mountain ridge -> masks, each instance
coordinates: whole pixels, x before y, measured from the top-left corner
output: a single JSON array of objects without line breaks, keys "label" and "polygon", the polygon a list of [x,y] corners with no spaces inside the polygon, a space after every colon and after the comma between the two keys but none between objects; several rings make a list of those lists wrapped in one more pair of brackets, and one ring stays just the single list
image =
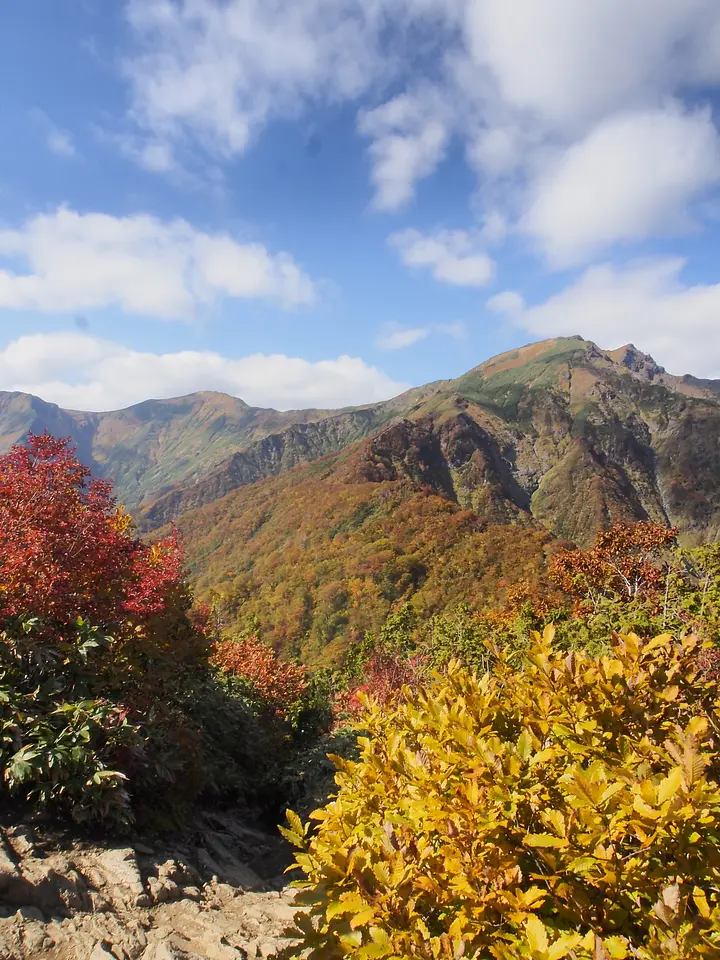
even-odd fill
[{"label": "mountain ridge", "polygon": [[[542,523],[552,534],[582,543],[613,519],[651,519],[678,526],[691,535],[712,536],[720,524],[720,489],[716,479],[720,466],[716,449],[720,426],[720,405],[714,391],[669,374],[630,344],[610,353],[585,340],[567,338],[541,342],[490,359],[454,381],[443,381],[390,402],[394,409],[374,418],[372,431],[358,440],[371,450],[389,439],[399,423],[406,423],[405,457],[412,448],[411,424],[426,423],[439,444],[452,487],[443,479],[446,494],[459,504],[504,522],[520,510]],[[216,467],[211,478],[157,499],[143,517],[148,526],[166,522],[223,496],[245,483],[262,482],[260,471],[247,475],[246,453]],[[264,476],[277,475],[284,470],[267,471]],[[291,427],[284,440],[299,428]]]},{"label": "mountain ridge", "polygon": [[[428,423],[440,444],[453,485],[444,492],[461,505],[507,518],[524,510],[556,534],[578,541],[616,514],[675,522],[703,536],[717,527],[718,504],[712,478],[720,396],[720,382],[670,374],[631,343],[607,352],[578,336],[538,341],[487,359],[458,378],[417,386],[387,401],[336,410],[275,411],[211,390],[164,400],[147,400],[119,411],[96,413],[66,410],[27,394],[0,393],[0,448],[6,448],[33,429],[71,436],[81,456],[95,472],[113,479],[118,497],[137,515],[142,526],[149,530],[222,497],[240,487],[294,470],[379,435],[399,422]],[[588,510],[571,519],[559,501],[582,489]],[[687,469],[670,469],[673,443]],[[677,503],[681,491],[696,512]]]},{"label": "mountain ridge", "polygon": [[538,595],[552,596],[546,560],[562,543],[590,544],[596,533],[614,523],[647,520],[677,527],[688,545],[720,537],[720,402],[711,389],[673,377],[630,344],[610,354],[587,341],[562,339],[538,344],[494,358],[454,381],[442,381],[395,402],[388,418],[363,437],[330,454],[260,478],[224,475],[227,465],[217,468],[215,490],[199,484],[154,502],[154,523],[173,518],[186,544],[189,567],[199,598],[212,601],[228,628],[256,617],[263,633],[278,648],[316,664],[338,661],[349,644],[369,631],[376,632],[392,610],[406,603],[423,619],[465,603],[476,610],[501,609],[508,584],[523,582]]}]

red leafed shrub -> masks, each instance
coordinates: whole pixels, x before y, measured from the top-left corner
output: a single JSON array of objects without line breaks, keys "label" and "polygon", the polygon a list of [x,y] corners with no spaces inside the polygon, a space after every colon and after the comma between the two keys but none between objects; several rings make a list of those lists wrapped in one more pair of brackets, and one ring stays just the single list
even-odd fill
[{"label": "red leafed shrub", "polygon": [[708,679],[716,682],[720,680],[720,650],[716,649],[704,649],[697,655],[697,664],[702,675]]},{"label": "red leafed shrub", "polygon": [[364,666],[364,682],[357,687],[341,695],[336,702],[336,713],[347,713],[354,715],[361,712],[364,708],[359,695],[363,694],[381,705],[386,705],[395,699],[404,687],[416,688],[424,672],[424,662],[422,656],[415,656],[409,659],[402,658],[392,653],[376,652]]},{"label": "red leafed shrub", "polygon": [[298,701],[307,687],[306,671],[303,666],[279,660],[274,651],[253,634],[243,638],[223,641],[217,645],[213,660],[216,666],[226,674],[240,678],[247,682],[261,700],[281,714],[285,714],[290,706]]},{"label": "red leafed shrub", "polygon": [[79,462],[67,439],[58,439],[46,434],[30,435],[26,445],[15,445],[0,461],[0,616],[28,614],[66,624],[82,617],[96,624],[114,624],[127,621],[139,626],[177,606],[184,592],[181,547],[175,534],[151,546],[132,536],[130,517],[114,501],[110,482],[90,478],[90,471]]}]

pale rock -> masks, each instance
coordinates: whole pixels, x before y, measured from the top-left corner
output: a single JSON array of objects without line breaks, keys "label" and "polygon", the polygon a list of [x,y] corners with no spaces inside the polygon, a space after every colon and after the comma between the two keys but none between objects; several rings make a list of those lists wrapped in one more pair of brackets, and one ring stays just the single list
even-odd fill
[{"label": "pale rock", "polygon": [[162,881],[169,880],[178,883],[183,879],[184,871],[175,860],[169,859],[158,866],[157,871],[158,879]]},{"label": "pale rock", "polygon": [[108,912],[112,909],[112,905],[108,899],[102,895],[93,891],[90,895],[91,906],[94,913],[104,913]]},{"label": "pale rock", "polygon": [[27,905],[17,909],[15,916],[22,921],[35,921],[44,922],[44,916],[42,912],[37,906]]},{"label": "pale rock", "polygon": [[[127,906],[149,906],[151,902],[147,897],[137,863],[135,852],[132,848],[113,848],[103,852],[98,859],[100,867],[105,874],[108,885],[114,888],[115,894],[112,899],[117,898]],[[145,898],[141,903],[139,898]]]},{"label": "pale rock", "polygon": [[41,922],[32,922],[23,925],[22,935],[24,948],[29,952],[33,952],[41,949],[46,938],[43,923]]},{"label": "pale rock", "polygon": [[6,836],[15,853],[20,857],[33,857],[37,855],[35,838],[31,830],[24,826],[15,826],[6,830]]},{"label": "pale rock", "polygon": [[276,940],[271,940],[268,939],[260,941],[258,945],[258,957],[263,958],[263,960],[274,956],[278,951],[278,944]]},{"label": "pale rock", "polygon": [[242,895],[242,892],[233,886],[226,883],[215,883],[209,888],[208,893],[212,893],[216,899],[223,903]]},{"label": "pale rock", "polygon": [[96,943],[88,960],[116,960],[111,948],[106,942],[102,941]]},{"label": "pale rock", "polygon": [[173,880],[168,879],[162,880],[151,876],[148,880],[148,888],[150,896],[155,903],[163,903],[179,899],[182,895],[180,888]]},{"label": "pale rock", "polygon": [[210,870],[226,881],[245,890],[261,890],[265,888],[265,884],[256,872],[246,864],[237,859],[227,847],[219,835],[211,832],[206,832],[205,838],[212,851],[212,856],[203,848],[198,849],[198,857],[205,860]]},{"label": "pale rock", "polygon": [[[156,945],[153,960],[207,960],[195,953],[177,946],[167,941]],[[145,954],[142,959],[145,960]]]},{"label": "pale rock", "polygon": [[182,893],[182,897],[193,901],[201,901],[203,898],[203,892],[198,888],[194,886],[188,886],[183,888]]}]

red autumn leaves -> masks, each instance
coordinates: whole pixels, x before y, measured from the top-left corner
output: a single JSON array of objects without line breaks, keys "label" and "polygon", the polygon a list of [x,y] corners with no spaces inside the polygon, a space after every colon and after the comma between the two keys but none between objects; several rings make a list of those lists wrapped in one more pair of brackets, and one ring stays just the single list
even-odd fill
[{"label": "red autumn leaves", "polygon": [[307,686],[306,670],[303,666],[279,660],[273,650],[253,635],[239,639],[222,641],[217,647],[212,661],[224,673],[243,679],[251,686],[258,697],[281,714],[300,699]]},{"label": "red autumn leaves", "polygon": [[129,619],[138,624],[164,611],[182,585],[182,551],[175,535],[151,546],[132,536],[130,518],[115,503],[109,482],[90,478],[90,471],[79,463],[67,439],[56,439],[46,434],[29,436],[26,446],[16,445],[0,461],[0,616],[30,614],[64,625],[82,617],[98,625],[114,624]]}]

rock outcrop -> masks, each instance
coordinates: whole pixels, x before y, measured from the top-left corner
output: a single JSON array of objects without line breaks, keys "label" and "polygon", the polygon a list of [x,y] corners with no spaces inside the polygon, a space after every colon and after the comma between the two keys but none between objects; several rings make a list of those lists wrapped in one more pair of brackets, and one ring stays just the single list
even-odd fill
[{"label": "rock outcrop", "polygon": [[180,844],[95,845],[61,836],[45,836],[27,825],[0,829],[0,960],[246,960],[282,956],[293,944],[294,891],[284,878],[273,875],[279,868],[277,841],[250,829],[231,817],[204,818]]}]

